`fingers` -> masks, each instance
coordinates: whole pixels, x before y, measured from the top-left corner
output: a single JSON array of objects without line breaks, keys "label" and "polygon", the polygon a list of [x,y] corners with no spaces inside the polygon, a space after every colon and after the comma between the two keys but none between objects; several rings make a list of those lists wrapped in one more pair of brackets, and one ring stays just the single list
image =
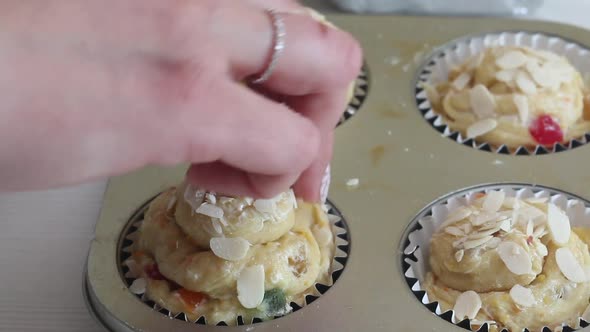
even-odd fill
[{"label": "fingers", "polygon": [[288,102],[292,107],[315,123],[321,131],[321,143],[318,156],[307,170],[303,172],[294,187],[296,194],[309,201],[318,201],[321,182],[326,168],[332,158],[333,138],[333,131],[347,102],[346,97],[346,91],[339,90],[332,92],[307,96],[300,98],[292,98]]},{"label": "fingers", "polygon": [[187,172],[187,181],[192,184],[223,194],[230,195],[245,196],[257,198],[270,198],[275,196],[291,186],[300,174],[273,176],[249,173],[220,162],[212,162],[214,163],[198,164],[192,165]]},{"label": "fingers", "polygon": [[[357,41],[346,32],[332,28],[315,20],[308,15],[294,14],[281,14],[285,24],[286,32],[285,42],[286,46],[278,61],[271,77],[263,86],[268,89],[279,94],[300,96],[324,91],[344,86],[353,80],[359,72],[362,60],[362,53]],[[234,30],[226,35],[228,56],[232,65],[231,69],[238,79],[261,73],[267,64],[273,41],[272,26],[269,16],[262,11],[250,11],[249,15],[227,13],[236,21],[243,21],[242,27],[248,27],[236,35]]]},{"label": "fingers", "polygon": [[[254,196],[273,196],[290,187],[302,172],[310,166],[316,158],[320,143],[320,132],[312,121],[290,110],[286,106],[273,102],[238,84],[231,82],[224,82],[214,89],[220,94],[214,97],[215,109],[204,110],[194,117],[182,120],[187,123],[207,123],[209,127],[202,131],[195,130],[189,126],[185,126],[190,143],[187,147],[190,162],[197,164],[207,163],[207,165],[195,165],[190,173],[191,180],[210,189],[233,193],[247,193]],[[224,165],[217,172],[212,165]],[[205,120],[197,117],[212,117]],[[223,179],[225,173],[227,178]]]}]

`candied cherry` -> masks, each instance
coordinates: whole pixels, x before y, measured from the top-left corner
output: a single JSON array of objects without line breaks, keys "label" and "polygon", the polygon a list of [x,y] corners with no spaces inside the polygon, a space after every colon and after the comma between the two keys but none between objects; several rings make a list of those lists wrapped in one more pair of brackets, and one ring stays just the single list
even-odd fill
[{"label": "candied cherry", "polygon": [[181,288],[177,290],[177,291],[183,303],[189,308],[193,309],[200,305],[202,302],[206,300],[206,295],[202,293],[190,291],[190,290],[183,288]]},{"label": "candied cherry", "polygon": [[556,143],[562,142],[564,136],[559,124],[549,115],[541,115],[532,122],[529,127],[529,131],[535,140],[537,142],[542,145],[552,145]]}]

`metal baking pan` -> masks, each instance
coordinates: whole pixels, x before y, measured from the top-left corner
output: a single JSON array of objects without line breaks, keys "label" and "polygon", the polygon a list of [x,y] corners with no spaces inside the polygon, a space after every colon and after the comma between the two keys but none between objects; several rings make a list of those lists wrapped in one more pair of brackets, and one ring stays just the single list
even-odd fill
[{"label": "metal baking pan", "polygon": [[[134,212],[151,197],[182,180],[186,165],[166,169],[151,167],[124,176],[113,178],[109,183],[89,255],[85,288],[90,310],[112,331],[418,331],[463,331],[460,327],[449,324],[433,314],[417,300],[408,287],[401,270],[401,241],[407,226],[417,213],[437,198],[463,188],[491,183],[496,184],[516,182],[550,187],[571,193],[586,199],[590,199],[590,175],[583,165],[590,157],[590,147],[586,145],[569,151],[533,156],[517,156],[497,154],[470,148],[443,137],[424,119],[415,102],[416,76],[425,59],[439,46],[466,35],[503,31],[538,31],[575,41],[582,45],[590,45],[590,32],[576,27],[553,23],[509,19],[487,18],[368,16],[333,15],[329,19],[358,38],[363,45],[369,80],[368,93],[358,112],[337,128],[334,158],[332,164],[332,183],[329,198],[342,213],[349,228],[351,248],[345,270],[332,288],[310,305],[284,317],[266,322],[236,327],[203,326],[171,319],[145,305],[128,291],[117,266],[117,246],[119,235]],[[352,178],[358,178],[360,183],[355,189],[345,184]]]}]

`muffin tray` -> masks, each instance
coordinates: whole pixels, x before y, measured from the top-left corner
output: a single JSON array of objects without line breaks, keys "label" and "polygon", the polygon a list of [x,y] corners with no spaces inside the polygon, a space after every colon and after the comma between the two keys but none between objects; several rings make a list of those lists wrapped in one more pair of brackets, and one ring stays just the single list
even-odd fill
[{"label": "muffin tray", "polygon": [[[553,23],[507,19],[335,15],[328,18],[337,25],[355,35],[363,45],[366,65],[365,77],[368,81],[359,109],[336,129],[336,139],[329,199],[344,216],[350,238],[348,260],[337,282],[323,295],[309,305],[284,317],[256,324],[233,327],[199,325],[169,318],[147,306],[128,290],[117,264],[120,235],[135,212],[153,196],[182,180],[187,165],[170,168],[149,167],[127,175],[110,179],[89,255],[84,283],[89,309],[105,327],[113,331],[419,331],[466,331],[438,317],[419,301],[409,288],[403,269],[403,251],[410,224],[423,209],[439,198],[471,187],[514,183],[551,188],[585,199],[590,199],[590,174],[585,169],[585,161],[590,160],[590,146],[584,145],[571,150],[540,155],[508,155],[475,149],[444,137],[425,119],[416,102],[416,84],[428,58],[452,41],[466,36],[511,31],[539,32],[572,41],[585,47],[590,44],[590,32],[580,28]],[[349,179],[359,179],[359,186],[347,186]]]}]

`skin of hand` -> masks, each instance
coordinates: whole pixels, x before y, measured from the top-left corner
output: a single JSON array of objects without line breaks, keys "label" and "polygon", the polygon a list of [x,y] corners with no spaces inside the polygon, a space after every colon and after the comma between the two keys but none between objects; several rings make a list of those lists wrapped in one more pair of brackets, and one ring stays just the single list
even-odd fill
[{"label": "skin of hand", "polygon": [[171,165],[187,162],[192,164],[187,174],[189,182],[222,193],[260,197],[271,197],[293,185],[299,195],[308,200],[317,200],[320,180],[331,157],[333,130],[345,106],[346,87],[358,73],[362,59],[360,46],[349,34],[326,26],[299,12],[304,9],[294,1],[274,0],[271,5],[282,14],[287,31],[286,47],[272,76],[254,91],[241,82],[260,73],[267,63],[273,38],[272,26],[263,0],[111,0],[89,1],[47,0],[7,0],[0,3],[0,89],[0,191],[40,189],[73,184],[127,172],[148,165]]}]

